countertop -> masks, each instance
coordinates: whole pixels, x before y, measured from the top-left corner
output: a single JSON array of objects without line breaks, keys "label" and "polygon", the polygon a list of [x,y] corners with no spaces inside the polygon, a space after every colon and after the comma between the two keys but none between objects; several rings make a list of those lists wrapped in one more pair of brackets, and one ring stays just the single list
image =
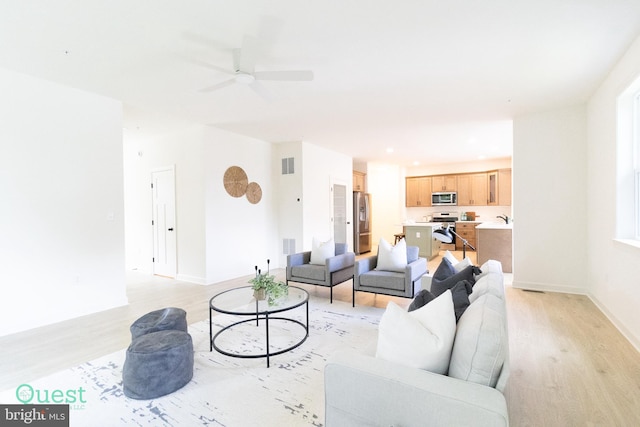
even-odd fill
[{"label": "countertop", "polygon": [[408,227],[412,227],[416,226],[421,227],[427,227],[440,228],[443,224],[439,222],[414,222],[412,223],[406,222],[401,224],[403,225],[401,226]]},{"label": "countertop", "polygon": [[[513,223],[506,224],[503,222],[493,222],[471,221],[456,221],[459,222],[474,224],[479,224],[474,228],[479,229],[513,229]],[[440,222],[405,222],[399,225],[406,227],[427,227],[438,228],[444,224]]]},{"label": "countertop", "polygon": [[513,225],[512,223],[506,224],[503,222],[502,223],[498,222],[483,222],[476,227],[476,229],[513,229]]}]

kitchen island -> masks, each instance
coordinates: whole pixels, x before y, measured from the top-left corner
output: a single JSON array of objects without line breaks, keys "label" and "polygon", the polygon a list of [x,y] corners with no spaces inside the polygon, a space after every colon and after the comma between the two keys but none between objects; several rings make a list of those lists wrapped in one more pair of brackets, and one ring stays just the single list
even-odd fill
[{"label": "kitchen island", "polygon": [[406,244],[409,246],[417,246],[419,249],[419,256],[423,257],[430,260],[439,255],[440,249],[440,241],[433,237],[433,231],[442,227],[441,223],[425,222],[417,222],[415,223],[407,223],[403,224]]},{"label": "kitchen island", "polygon": [[481,265],[490,259],[499,260],[502,264],[502,271],[508,273],[512,273],[512,236],[513,224],[488,222],[480,224],[476,227],[477,249],[477,264]]}]

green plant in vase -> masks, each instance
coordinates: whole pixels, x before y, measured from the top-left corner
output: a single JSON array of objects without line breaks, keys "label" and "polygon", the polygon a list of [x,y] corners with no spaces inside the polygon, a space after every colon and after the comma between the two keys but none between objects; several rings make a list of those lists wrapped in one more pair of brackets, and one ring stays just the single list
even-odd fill
[{"label": "green plant in vase", "polygon": [[275,276],[269,274],[269,266],[270,260],[267,260],[268,270],[267,268],[267,273],[263,273],[255,266],[256,275],[248,282],[252,284],[252,288],[254,292],[254,297],[258,300],[262,300],[267,299],[268,305],[270,306],[274,305],[278,299],[288,294],[288,285],[281,281],[276,281]]}]

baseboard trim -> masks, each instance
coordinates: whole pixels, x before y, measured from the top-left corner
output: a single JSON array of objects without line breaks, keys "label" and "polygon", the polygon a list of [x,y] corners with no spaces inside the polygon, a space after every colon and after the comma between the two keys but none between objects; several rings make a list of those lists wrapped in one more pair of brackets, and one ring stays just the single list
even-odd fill
[{"label": "baseboard trim", "polygon": [[588,297],[605,316],[631,344],[640,354],[640,339],[633,334],[614,314],[607,309],[605,305],[600,302],[596,297],[590,294],[587,294]]},{"label": "baseboard trim", "polygon": [[514,288],[528,290],[547,292],[567,293],[569,294],[588,295],[587,290],[582,288],[576,287],[570,287],[545,283],[525,282],[517,281],[513,281],[512,286]]}]

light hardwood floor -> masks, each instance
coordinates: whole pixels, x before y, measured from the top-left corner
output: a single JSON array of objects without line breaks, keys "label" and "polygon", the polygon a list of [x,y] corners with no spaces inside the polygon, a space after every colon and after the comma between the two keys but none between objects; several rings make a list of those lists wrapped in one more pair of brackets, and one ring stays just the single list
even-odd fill
[{"label": "light hardwood floor", "polygon": [[[505,274],[510,341],[511,374],[507,395],[511,426],[640,426],[640,355],[586,296],[555,293],[528,292],[510,287],[512,275]],[[137,318],[149,311],[167,306],[183,307],[187,312],[189,324],[208,319],[208,299],[219,291],[246,284],[251,275],[215,285],[202,286],[131,272],[127,275],[129,306],[119,308],[0,338],[0,390],[14,389],[19,385],[127,347],[130,341],[129,325]],[[355,304],[385,307],[390,299],[405,307],[411,300],[358,292]],[[351,302],[351,281],[334,288],[334,299]],[[329,296],[328,288],[301,285],[312,294],[325,298]],[[429,271],[434,272],[440,261],[439,257],[429,262]],[[275,270],[274,274],[283,279],[284,270]],[[469,252],[470,256],[475,263],[475,253]],[[454,252],[459,259],[461,252]]]}]

